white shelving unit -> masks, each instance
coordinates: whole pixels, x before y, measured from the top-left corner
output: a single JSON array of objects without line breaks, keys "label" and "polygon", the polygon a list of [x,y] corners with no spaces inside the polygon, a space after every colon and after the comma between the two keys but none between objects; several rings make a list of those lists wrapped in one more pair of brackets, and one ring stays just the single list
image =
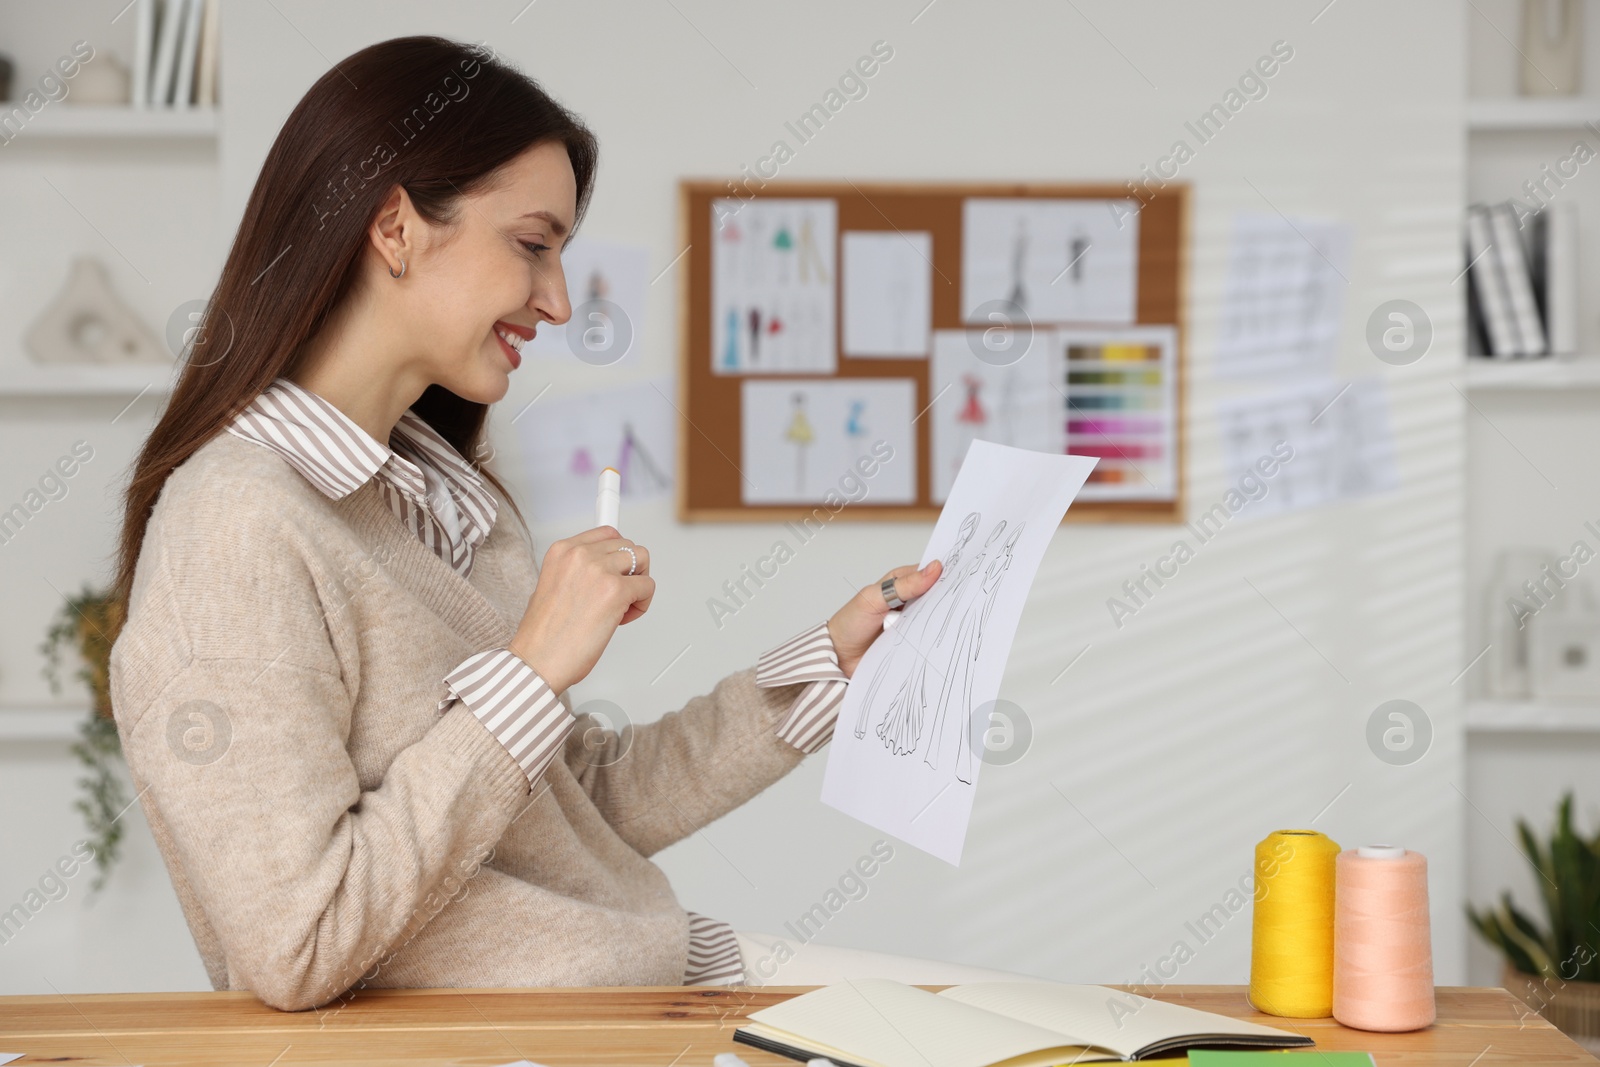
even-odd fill
[{"label": "white shelving unit", "polygon": [[1466,727],[1469,732],[1482,734],[1523,732],[1552,733],[1574,732],[1583,733],[1600,733],[1600,703],[1470,700],[1466,704]]},{"label": "white shelving unit", "polygon": [[1600,388],[1600,356],[1582,356],[1570,359],[1544,358],[1499,360],[1480,357],[1469,357],[1466,365],[1465,382],[1469,390],[1559,390]]},{"label": "white shelving unit", "polygon": [[1600,127],[1600,98],[1566,97],[1562,98],[1517,98],[1468,101],[1467,122],[1470,131],[1503,131],[1579,129],[1591,121]]},{"label": "white shelving unit", "polygon": [[8,144],[24,145],[35,139],[85,138],[118,140],[139,139],[178,139],[215,141],[219,125],[218,108],[135,108],[129,105],[76,105],[63,102],[49,104],[34,115],[12,135]]},{"label": "white shelving unit", "polygon": [[42,365],[18,358],[0,365],[0,399],[10,397],[37,398],[67,396],[123,396],[131,398],[141,395],[164,396],[171,392],[177,364],[103,365]]}]

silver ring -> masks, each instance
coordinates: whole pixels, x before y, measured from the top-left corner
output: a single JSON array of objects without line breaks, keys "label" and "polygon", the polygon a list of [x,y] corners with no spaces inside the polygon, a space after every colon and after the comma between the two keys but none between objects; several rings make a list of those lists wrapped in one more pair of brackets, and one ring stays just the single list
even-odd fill
[{"label": "silver ring", "polygon": [[898,608],[906,603],[897,594],[895,590],[895,578],[891,577],[883,580],[880,585],[880,589],[890,609]]},{"label": "silver ring", "polygon": [[627,546],[621,546],[615,551],[628,551],[632,560],[629,571],[625,573],[628,576],[635,575],[637,568],[637,555],[631,547]]}]

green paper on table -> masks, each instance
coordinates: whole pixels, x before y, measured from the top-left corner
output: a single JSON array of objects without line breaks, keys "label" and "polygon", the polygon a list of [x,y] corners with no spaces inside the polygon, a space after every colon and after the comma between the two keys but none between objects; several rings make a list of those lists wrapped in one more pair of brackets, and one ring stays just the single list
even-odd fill
[{"label": "green paper on table", "polygon": [[1263,1051],[1201,1050],[1195,1049],[1188,1052],[1189,1067],[1284,1067],[1295,1067],[1287,1062],[1293,1058],[1298,1064],[1302,1061],[1309,1067],[1314,1063],[1316,1067],[1375,1067],[1375,1062],[1370,1053],[1347,1051]]}]

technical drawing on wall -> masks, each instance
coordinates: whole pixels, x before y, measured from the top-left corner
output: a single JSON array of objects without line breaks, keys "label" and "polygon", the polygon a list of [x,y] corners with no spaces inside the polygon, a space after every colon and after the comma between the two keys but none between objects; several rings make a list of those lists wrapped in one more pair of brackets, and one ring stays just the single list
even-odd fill
[{"label": "technical drawing on wall", "polygon": [[1219,375],[1293,373],[1302,376],[1328,374],[1334,365],[1348,281],[1352,228],[1347,224],[1327,219],[1291,218],[1262,213],[1241,213],[1235,217],[1217,343],[1216,364]]},{"label": "technical drawing on wall", "polygon": [[1372,375],[1341,382],[1333,379],[1293,385],[1262,394],[1228,399],[1218,405],[1218,419],[1228,477],[1235,481],[1252,470],[1264,455],[1282,460],[1286,451],[1292,456],[1265,483],[1262,497],[1244,512],[1253,517],[1317,506],[1391,490],[1399,486],[1395,441],[1390,424],[1387,396],[1382,376]]}]

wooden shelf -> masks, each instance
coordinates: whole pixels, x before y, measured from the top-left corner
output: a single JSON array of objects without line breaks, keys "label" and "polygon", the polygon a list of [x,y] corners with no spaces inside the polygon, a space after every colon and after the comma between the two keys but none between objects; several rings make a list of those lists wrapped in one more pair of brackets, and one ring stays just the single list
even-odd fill
[{"label": "wooden shelf", "polygon": [[1581,356],[1569,359],[1543,358],[1495,360],[1481,357],[1468,357],[1465,376],[1466,387],[1471,390],[1565,390],[1577,388],[1600,388],[1600,356]]},{"label": "wooden shelf", "polygon": [[1466,701],[1466,726],[1469,733],[1533,732],[1538,733],[1600,733],[1600,701],[1588,703],[1526,700],[1493,700],[1484,699]]},{"label": "wooden shelf", "polygon": [[0,741],[68,741],[77,739],[80,727],[87,717],[88,707],[63,706],[38,708],[0,708]]},{"label": "wooden shelf", "polygon": [[[135,108],[129,105],[76,105],[53,101],[35,114],[15,133],[11,125],[5,129],[11,143],[21,144],[37,138],[126,139],[130,138],[215,140],[219,127],[219,111],[213,107],[179,109],[163,108]],[[19,106],[13,101],[8,107]]]},{"label": "wooden shelf", "polygon": [[1568,130],[1581,128],[1590,120],[1600,124],[1600,98],[1572,97],[1535,98],[1476,99],[1467,101],[1467,125],[1470,132],[1507,131]]},{"label": "wooden shelf", "polygon": [[165,396],[171,391],[178,364],[49,366],[18,360],[0,364],[0,397],[105,396],[124,396],[130,398],[138,395]]}]

